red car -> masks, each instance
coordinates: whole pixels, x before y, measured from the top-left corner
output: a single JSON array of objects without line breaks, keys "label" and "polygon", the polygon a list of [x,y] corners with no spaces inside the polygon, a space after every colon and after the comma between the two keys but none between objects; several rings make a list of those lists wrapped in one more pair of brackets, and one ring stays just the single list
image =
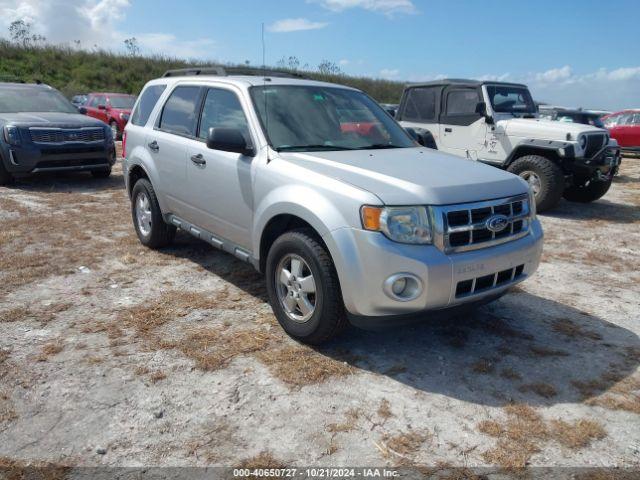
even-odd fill
[{"label": "red car", "polygon": [[630,151],[636,153],[640,153],[640,109],[636,110],[626,110],[619,112],[613,113],[602,118],[604,124],[609,131],[612,138],[616,139],[622,150]]},{"label": "red car", "polygon": [[79,108],[80,112],[103,121],[111,127],[115,139],[119,139],[127,123],[136,99],[133,95],[114,93],[90,93],[84,105]]}]

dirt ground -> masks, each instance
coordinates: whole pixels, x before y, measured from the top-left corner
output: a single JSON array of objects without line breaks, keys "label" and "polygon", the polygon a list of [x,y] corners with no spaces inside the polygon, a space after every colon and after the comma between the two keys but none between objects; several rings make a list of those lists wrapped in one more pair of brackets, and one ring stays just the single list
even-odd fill
[{"label": "dirt ground", "polygon": [[191,466],[214,465],[307,466],[426,465],[437,469],[449,466],[597,466],[640,467],[640,159],[627,158],[609,194],[591,205],[563,203],[554,212],[541,215],[546,237],[543,261],[536,275],[498,301],[469,315],[381,332],[352,329],[328,347],[313,349],[297,344],[282,333],[267,303],[263,280],[251,267],[180,232],[174,247],[157,253],[141,248],[134,233],[120,168],[106,181],[82,174],[35,177],[0,190],[0,466],[44,462],[84,466]]}]

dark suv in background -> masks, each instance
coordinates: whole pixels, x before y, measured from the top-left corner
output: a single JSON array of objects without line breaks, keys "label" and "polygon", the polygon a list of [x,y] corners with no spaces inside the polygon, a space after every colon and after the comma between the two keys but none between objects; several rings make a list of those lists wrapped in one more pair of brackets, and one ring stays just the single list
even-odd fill
[{"label": "dark suv in background", "polygon": [[41,172],[85,170],[100,178],[108,177],[116,158],[114,142],[109,126],[98,120],[82,115],[65,97],[52,87],[40,84],[0,83],[0,185],[7,184],[16,176]]}]

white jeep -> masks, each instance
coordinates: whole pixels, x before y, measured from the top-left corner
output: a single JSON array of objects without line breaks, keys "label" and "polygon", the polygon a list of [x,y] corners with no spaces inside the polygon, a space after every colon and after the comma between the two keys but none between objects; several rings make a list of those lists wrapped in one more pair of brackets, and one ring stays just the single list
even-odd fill
[{"label": "white jeep", "polygon": [[538,118],[538,110],[527,87],[521,84],[486,81],[444,79],[421,84],[409,85],[404,90],[396,119],[425,146],[503,168],[527,180],[535,194],[538,211],[553,208],[563,196],[569,201],[590,202],[603,196],[608,190],[620,163],[620,152],[616,140],[611,140],[606,130],[588,125],[556,122]]}]

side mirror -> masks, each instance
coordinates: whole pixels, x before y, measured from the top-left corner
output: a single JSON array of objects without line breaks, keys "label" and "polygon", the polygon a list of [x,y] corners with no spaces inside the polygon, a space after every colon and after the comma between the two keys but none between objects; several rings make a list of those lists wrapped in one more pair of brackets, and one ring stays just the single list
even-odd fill
[{"label": "side mirror", "polygon": [[84,106],[80,106],[79,108],[78,106],[78,112],[81,114],[85,115],[87,114],[87,110]]},{"label": "side mirror", "polygon": [[414,140],[421,145],[424,146],[424,141],[423,137],[416,132],[416,130],[410,127],[405,128],[405,129]]},{"label": "side mirror", "polygon": [[248,143],[240,130],[235,128],[210,128],[207,137],[206,144],[209,149],[238,153],[247,156],[255,156],[254,146]]},{"label": "side mirror", "polygon": [[493,117],[487,113],[487,106],[485,102],[479,102],[476,104],[475,113],[477,114],[484,117],[486,123],[489,124],[494,124]]},{"label": "side mirror", "polygon": [[106,106],[104,104],[100,104],[96,107],[100,110],[106,110]]}]

